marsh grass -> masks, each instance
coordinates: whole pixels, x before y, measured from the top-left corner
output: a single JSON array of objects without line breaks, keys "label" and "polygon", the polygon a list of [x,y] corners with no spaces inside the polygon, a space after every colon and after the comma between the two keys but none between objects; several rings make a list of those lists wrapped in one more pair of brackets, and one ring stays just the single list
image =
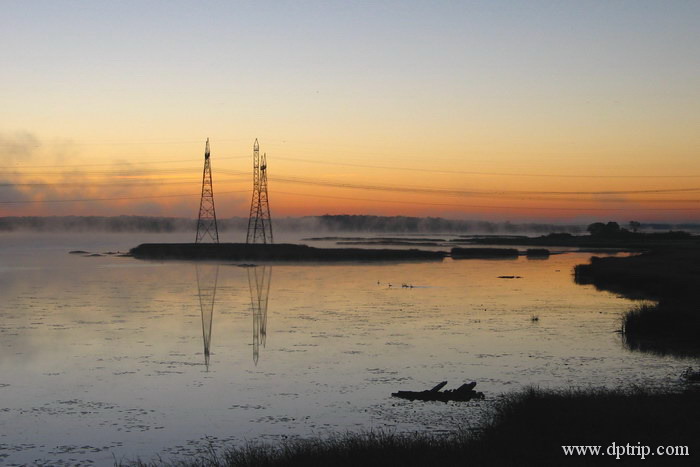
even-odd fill
[{"label": "marsh grass", "polygon": [[630,456],[621,459],[583,456],[564,457],[561,445],[590,445],[631,444],[689,446],[690,456],[683,458],[647,459],[643,463],[654,465],[696,465],[700,446],[697,435],[700,430],[700,392],[691,390],[680,393],[662,393],[640,388],[621,390],[592,389],[546,390],[530,388],[500,398],[493,406],[491,420],[477,432],[456,429],[452,434],[442,436],[423,433],[405,434],[377,431],[302,440],[285,441],[278,444],[263,444],[253,443],[216,452],[212,449],[198,458],[167,462],[162,460],[125,464],[145,467],[166,466],[248,467],[257,466],[495,466],[559,465],[624,465],[641,462],[638,457]]},{"label": "marsh grass", "polygon": [[685,357],[700,355],[700,341],[697,336],[700,331],[700,308],[696,303],[687,301],[663,301],[657,304],[643,304],[636,306],[624,314],[621,327],[624,344],[630,349],[650,352],[663,355],[668,354]]},{"label": "marsh grass", "polygon": [[700,299],[696,291],[700,288],[700,248],[687,246],[661,249],[630,257],[592,257],[589,264],[577,265],[574,269],[575,281],[580,284],[591,284],[600,289],[620,294],[628,298],[652,300],[659,303],[638,305],[623,315],[621,326],[624,345],[629,349],[685,357],[700,356]]}]

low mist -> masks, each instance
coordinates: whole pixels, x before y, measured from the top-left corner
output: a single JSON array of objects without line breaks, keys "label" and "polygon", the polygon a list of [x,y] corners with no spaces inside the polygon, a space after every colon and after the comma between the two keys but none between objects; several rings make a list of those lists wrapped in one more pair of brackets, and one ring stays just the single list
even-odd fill
[{"label": "low mist", "polygon": [[[326,233],[351,232],[384,233],[445,233],[498,234],[545,234],[555,232],[584,233],[586,225],[562,225],[556,224],[495,222],[447,219],[434,217],[381,216],[359,215],[324,215],[316,216],[277,218],[273,222],[273,227],[276,232],[303,232]],[[88,232],[92,231],[118,233],[127,232],[174,233],[196,231],[197,220],[185,218],[138,216],[58,216],[0,217],[0,232],[30,231],[37,232]],[[245,232],[248,225],[248,218],[234,217],[218,220],[218,228],[220,232],[233,231]]]}]

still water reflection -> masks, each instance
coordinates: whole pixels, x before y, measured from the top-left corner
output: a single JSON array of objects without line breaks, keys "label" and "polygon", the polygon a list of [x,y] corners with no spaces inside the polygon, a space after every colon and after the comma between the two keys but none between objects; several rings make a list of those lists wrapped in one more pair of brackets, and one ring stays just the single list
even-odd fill
[{"label": "still water reflection", "polygon": [[[259,266],[251,265],[246,265],[250,296],[250,307],[252,315],[253,331],[252,335],[253,355],[253,360],[256,366],[260,355],[260,346],[265,347],[267,332],[267,322],[268,300],[271,280],[272,266],[268,265]],[[210,360],[212,330],[220,265],[203,263],[195,265],[199,303],[202,320],[202,330],[204,350],[204,362],[208,371]]]},{"label": "still water reflection", "polygon": [[[545,261],[519,259],[340,265],[276,264],[273,283],[271,266],[244,267],[234,264],[157,263],[108,255],[88,257],[66,253],[79,248],[95,253],[123,250],[144,240],[124,237],[88,238],[4,237],[0,249],[0,463],[113,464],[114,459],[189,454],[226,441],[265,440],[376,428],[441,431],[477,423],[481,407],[498,395],[532,383],[546,387],[674,384],[687,362],[676,358],[628,351],[614,332],[630,302],[572,281],[572,266],[588,260],[587,254],[556,255]],[[445,380],[450,388],[474,380],[488,400],[460,405],[436,403],[417,404],[389,397],[398,389],[423,389]],[[274,326],[268,327],[268,308],[274,311]]]},{"label": "still water reflection", "polygon": [[261,266],[259,267],[249,267],[247,273],[251,299],[251,308],[253,316],[253,360],[257,366],[261,344],[265,348],[267,332],[267,320],[268,302],[271,280],[272,266]]},{"label": "still water reflection", "polygon": [[195,264],[198,291],[198,295],[202,319],[202,328],[204,351],[204,359],[207,370],[209,369],[210,354],[211,346],[211,339],[216,291],[219,269],[219,265]]}]

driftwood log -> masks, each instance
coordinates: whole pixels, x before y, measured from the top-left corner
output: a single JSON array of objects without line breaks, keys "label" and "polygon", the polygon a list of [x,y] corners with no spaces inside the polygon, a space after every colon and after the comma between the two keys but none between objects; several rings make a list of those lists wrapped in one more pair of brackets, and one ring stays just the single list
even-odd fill
[{"label": "driftwood log", "polygon": [[682,373],[680,377],[686,381],[691,382],[696,382],[700,383],[700,370],[694,371],[692,367],[687,367]]},{"label": "driftwood log", "polygon": [[439,391],[447,384],[447,381],[443,381],[431,389],[422,391],[398,391],[391,396],[410,400],[433,401],[440,401],[444,402],[453,401],[468,401],[472,399],[484,399],[484,393],[473,390],[476,385],[476,382],[466,383],[456,389],[443,391]]}]

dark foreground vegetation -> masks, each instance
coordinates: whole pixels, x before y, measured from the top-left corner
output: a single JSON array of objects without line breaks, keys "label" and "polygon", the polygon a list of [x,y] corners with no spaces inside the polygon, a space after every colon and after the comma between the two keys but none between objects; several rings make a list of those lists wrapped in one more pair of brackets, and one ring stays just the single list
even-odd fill
[{"label": "dark foreground vegetation", "polygon": [[251,244],[235,243],[201,244],[188,243],[184,244],[164,243],[156,244],[142,244],[130,250],[131,255],[140,259],[163,260],[215,260],[238,261],[305,261],[324,262],[347,261],[396,261],[441,260],[446,256],[444,252],[429,251],[414,249],[406,249],[402,250],[388,249],[334,248],[330,249],[318,248],[295,244]]},{"label": "dark foreground vegetation", "polygon": [[[232,447],[222,452],[205,454],[198,458],[175,461],[135,462],[131,465],[148,466],[174,465],[185,466],[458,466],[536,466],[585,465],[697,465],[700,454],[700,391],[690,389],[682,393],[664,394],[641,389],[619,390],[582,390],[548,391],[529,389],[504,397],[493,406],[492,420],[478,431],[459,429],[448,435],[411,434],[406,435],[384,432],[340,435],[326,438],[286,441],[276,445],[252,443],[242,447]],[[685,452],[686,445],[689,455],[674,456],[648,455],[641,461],[641,451],[628,450],[617,459],[613,444],[618,447],[629,445],[633,447],[649,446],[654,452],[658,446],[672,447],[671,451]],[[612,455],[565,455],[562,447],[573,445],[601,446],[601,451]]]}]

